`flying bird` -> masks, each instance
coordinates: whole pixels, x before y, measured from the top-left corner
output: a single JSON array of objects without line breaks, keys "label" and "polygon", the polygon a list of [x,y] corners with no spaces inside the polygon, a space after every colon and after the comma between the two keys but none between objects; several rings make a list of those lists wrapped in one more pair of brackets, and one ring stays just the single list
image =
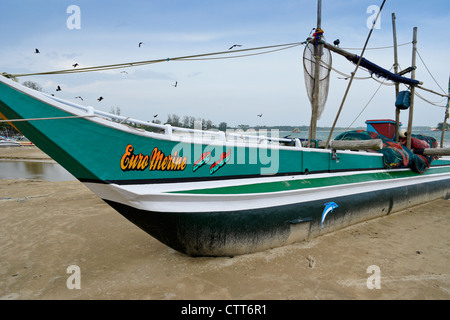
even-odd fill
[{"label": "flying bird", "polygon": [[56,91],[61,91],[61,87],[58,85],[56,89]]},{"label": "flying bird", "polygon": [[78,98],[82,100],[83,101],[84,101],[82,97],[81,96],[78,96],[74,98]]},{"label": "flying bird", "polygon": [[125,71],[120,72],[122,73],[125,74],[129,74]]},{"label": "flying bird", "polygon": [[139,47],[142,47],[140,46],[144,43],[143,42],[139,42]]},{"label": "flying bird", "polygon": [[104,98],[102,96],[97,99],[99,102],[103,100]]},{"label": "flying bird", "polygon": [[174,85],[171,86],[177,87],[177,80]]},{"label": "flying bird", "polygon": [[76,63],[72,65],[75,69],[78,65],[78,63]]},{"label": "flying bird", "polygon": [[338,47],[340,43],[340,41],[341,40],[337,39],[332,43],[337,47]]},{"label": "flying bird", "polygon": [[36,48],[34,53],[40,53],[40,51]]},{"label": "flying bird", "polygon": [[230,50],[236,47],[241,47],[242,45],[235,44],[233,45],[228,49]]},{"label": "flying bird", "polygon": [[155,118],[159,115],[157,114],[153,115],[153,117]]},{"label": "flying bird", "polygon": [[262,117],[263,113],[257,115],[258,117]]}]

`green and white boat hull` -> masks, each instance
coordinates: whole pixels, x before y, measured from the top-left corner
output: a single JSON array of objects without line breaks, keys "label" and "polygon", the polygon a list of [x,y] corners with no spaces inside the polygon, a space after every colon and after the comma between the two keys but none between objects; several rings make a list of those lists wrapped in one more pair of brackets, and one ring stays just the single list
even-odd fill
[{"label": "green and white boat hull", "polygon": [[26,120],[13,123],[23,134],[101,198],[132,222],[166,245],[192,256],[214,256],[244,254],[300,241],[356,223],[450,195],[450,160],[435,160],[425,173],[419,174],[409,169],[385,169],[382,154],[366,152],[338,151],[305,148],[297,141],[290,147],[281,139],[274,143],[267,139],[243,140],[237,135],[227,137],[224,133],[213,133],[159,126],[163,133],[147,132],[105,119],[105,115],[72,103],[65,102],[22,86],[0,76],[0,113],[5,119]]},{"label": "green and white boat hull", "polygon": [[[266,178],[208,182],[182,183],[176,186],[163,184],[156,186],[143,187],[140,185],[113,185],[85,184],[94,192],[127,218],[162,242],[179,251],[192,255],[233,255],[259,251],[311,238],[356,223],[381,216],[438,198],[448,195],[449,177],[448,168],[429,169],[426,175],[409,176],[410,170],[402,169],[403,179],[388,171],[372,171],[353,173],[333,174],[301,175],[278,178]],[[337,206],[325,216],[327,205],[331,203]],[[324,185],[326,180],[334,180],[334,184]]]}]

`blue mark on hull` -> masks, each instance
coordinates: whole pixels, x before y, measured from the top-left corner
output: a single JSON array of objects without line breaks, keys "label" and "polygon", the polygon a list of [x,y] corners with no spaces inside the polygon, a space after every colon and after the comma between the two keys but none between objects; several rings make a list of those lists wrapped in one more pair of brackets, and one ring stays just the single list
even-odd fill
[{"label": "blue mark on hull", "polygon": [[330,202],[325,204],[324,203],[325,207],[322,214],[321,223],[321,228],[323,228],[323,223],[327,215],[333,211],[334,209],[338,207],[338,205],[334,202]]}]

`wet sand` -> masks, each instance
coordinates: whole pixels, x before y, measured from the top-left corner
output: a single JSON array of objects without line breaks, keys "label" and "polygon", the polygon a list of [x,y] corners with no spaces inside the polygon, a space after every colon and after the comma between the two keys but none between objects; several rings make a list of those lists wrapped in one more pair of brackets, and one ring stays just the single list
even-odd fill
[{"label": "wet sand", "polygon": [[[78,181],[52,182],[33,180],[0,180],[0,299],[36,300],[105,299],[204,300],[303,300],[345,299],[401,300],[430,299],[446,300],[450,298],[450,201],[442,199],[360,224],[304,242],[248,255],[216,258],[192,258],[170,249],[139,229],[107,205]],[[0,148],[0,158],[49,158],[35,147]],[[80,289],[69,289],[67,283],[72,274],[66,269],[74,264],[79,267]]]}]

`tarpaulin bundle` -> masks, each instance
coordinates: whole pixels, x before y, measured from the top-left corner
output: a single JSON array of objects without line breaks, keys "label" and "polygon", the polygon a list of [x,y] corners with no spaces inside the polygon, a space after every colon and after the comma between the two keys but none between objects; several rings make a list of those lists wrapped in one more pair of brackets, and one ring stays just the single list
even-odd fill
[{"label": "tarpaulin bundle", "polygon": [[[364,58],[361,58],[360,66],[370,71],[371,74],[374,74],[379,77],[382,77],[397,83],[402,83],[415,86],[421,83],[417,80],[412,79],[400,76],[385,69],[379,66]],[[346,58],[353,63],[357,64],[360,58],[360,57],[356,55],[354,56],[347,56]]]},{"label": "tarpaulin bundle", "polygon": [[360,130],[355,130],[342,133],[337,136],[334,140],[360,140],[381,139],[383,143],[383,148],[375,151],[383,154],[383,163],[386,168],[410,168],[419,173],[425,172],[429,167],[434,157],[431,156],[427,157],[414,153],[415,148],[421,149],[426,148],[437,148],[437,142],[434,138],[422,135],[412,135],[411,138],[413,150],[408,149],[400,142],[395,141],[375,132]]}]

